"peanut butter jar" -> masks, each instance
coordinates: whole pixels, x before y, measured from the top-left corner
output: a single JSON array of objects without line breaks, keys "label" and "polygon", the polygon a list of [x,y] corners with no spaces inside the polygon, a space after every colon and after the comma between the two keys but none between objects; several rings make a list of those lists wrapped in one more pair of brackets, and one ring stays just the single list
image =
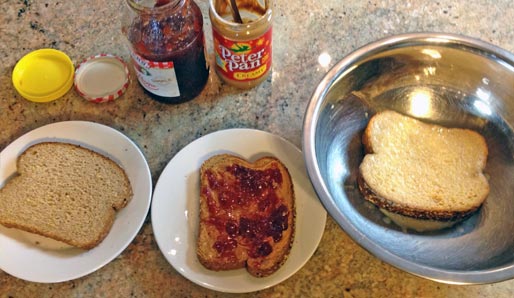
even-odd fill
[{"label": "peanut butter jar", "polygon": [[[259,84],[267,78],[272,66],[272,0],[209,0],[210,4],[209,16],[212,24],[215,59],[215,70],[219,77],[226,83],[239,88],[250,88]],[[237,7],[232,7],[232,2]]]}]

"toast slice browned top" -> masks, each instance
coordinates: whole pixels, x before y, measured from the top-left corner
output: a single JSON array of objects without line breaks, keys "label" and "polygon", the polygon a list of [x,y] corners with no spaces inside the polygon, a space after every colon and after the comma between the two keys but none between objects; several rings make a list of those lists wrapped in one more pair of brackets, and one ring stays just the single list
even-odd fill
[{"label": "toast slice browned top", "polygon": [[483,172],[486,164],[488,149],[484,138],[477,132],[467,129],[443,127],[439,125],[428,123],[391,111],[384,111],[374,115],[370,120],[364,132],[363,138],[366,154],[360,166],[359,186],[365,198],[379,207],[391,212],[420,219],[443,220],[453,220],[465,217],[478,209],[489,194],[489,184]]},{"label": "toast slice browned top", "polygon": [[18,175],[9,180],[0,191],[0,224],[48,237],[79,248],[88,249],[95,247],[104,239],[110,230],[115,218],[116,212],[125,206],[132,197],[132,190],[130,182],[123,169],[112,160],[91,150],[73,144],[53,142],[46,142],[34,145],[25,150],[17,160],[17,169]]},{"label": "toast slice browned top", "polygon": [[287,168],[275,157],[263,157],[252,163],[233,155],[222,154],[211,157],[203,163],[200,173],[200,212],[199,231],[197,245],[197,255],[200,263],[208,269],[217,271],[234,269],[246,267],[249,273],[258,277],[268,276],[278,270],[285,261],[290,251],[294,236],[295,202],[293,183]]}]

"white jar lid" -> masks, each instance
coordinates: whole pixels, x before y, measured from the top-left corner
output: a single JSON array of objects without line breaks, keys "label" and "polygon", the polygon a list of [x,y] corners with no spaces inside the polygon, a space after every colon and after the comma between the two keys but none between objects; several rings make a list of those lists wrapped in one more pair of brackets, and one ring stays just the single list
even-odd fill
[{"label": "white jar lid", "polygon": [[127,89],[129,82],[129,72],[126,63],[119,57],[109,54],[99,54],[88,58],[81,63],[76,69],[75,74],[74,85],[77,92],[84,98],[92,102],[101,103],[111,101],[121,96]]}]

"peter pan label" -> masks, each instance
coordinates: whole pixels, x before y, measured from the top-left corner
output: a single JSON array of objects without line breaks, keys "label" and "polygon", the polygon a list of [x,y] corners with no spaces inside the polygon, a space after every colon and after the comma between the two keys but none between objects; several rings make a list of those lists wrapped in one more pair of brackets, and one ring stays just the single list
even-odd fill
[{"label": "peter pan label", "polygon": [[260,37],[254,40],[242,41],[231,40],[224,37],[215,30],[213,30],[213,38],[215,49],[216,68],[225,76],[230,79],[240,81],[249,81],[257,79],[261,77],[271,68],[272,56],[272,32],[271,27],[268,31]]}]

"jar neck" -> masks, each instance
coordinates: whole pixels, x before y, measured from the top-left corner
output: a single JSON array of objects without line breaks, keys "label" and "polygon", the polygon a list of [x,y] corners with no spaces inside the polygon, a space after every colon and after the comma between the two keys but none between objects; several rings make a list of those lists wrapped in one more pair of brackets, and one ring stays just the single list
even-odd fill
[{"label": "jar neck", "polygon": [[[251,28],[265,26],[271,23],[272,15],[272,0],[263,0],[264,6],[264,13],[257,18],[243,24],[237,23],[233,20],[224,18],[221,13],[216,9],[220,8],[224,10],[225,14],[232,9],[225,2],[229,0],[209,0],[210,8],[210,13],[215,19],[215,21],[225,27],[230,28],[235,31],[245,31]],[[241,9],[244,10],[244,7]]]},{"label": "jar neck", "polygon": [[129,7],[135,11],[140,14],[158,14],[169,13],[177,10],[183,7],[187,0],[126,0]]}]

